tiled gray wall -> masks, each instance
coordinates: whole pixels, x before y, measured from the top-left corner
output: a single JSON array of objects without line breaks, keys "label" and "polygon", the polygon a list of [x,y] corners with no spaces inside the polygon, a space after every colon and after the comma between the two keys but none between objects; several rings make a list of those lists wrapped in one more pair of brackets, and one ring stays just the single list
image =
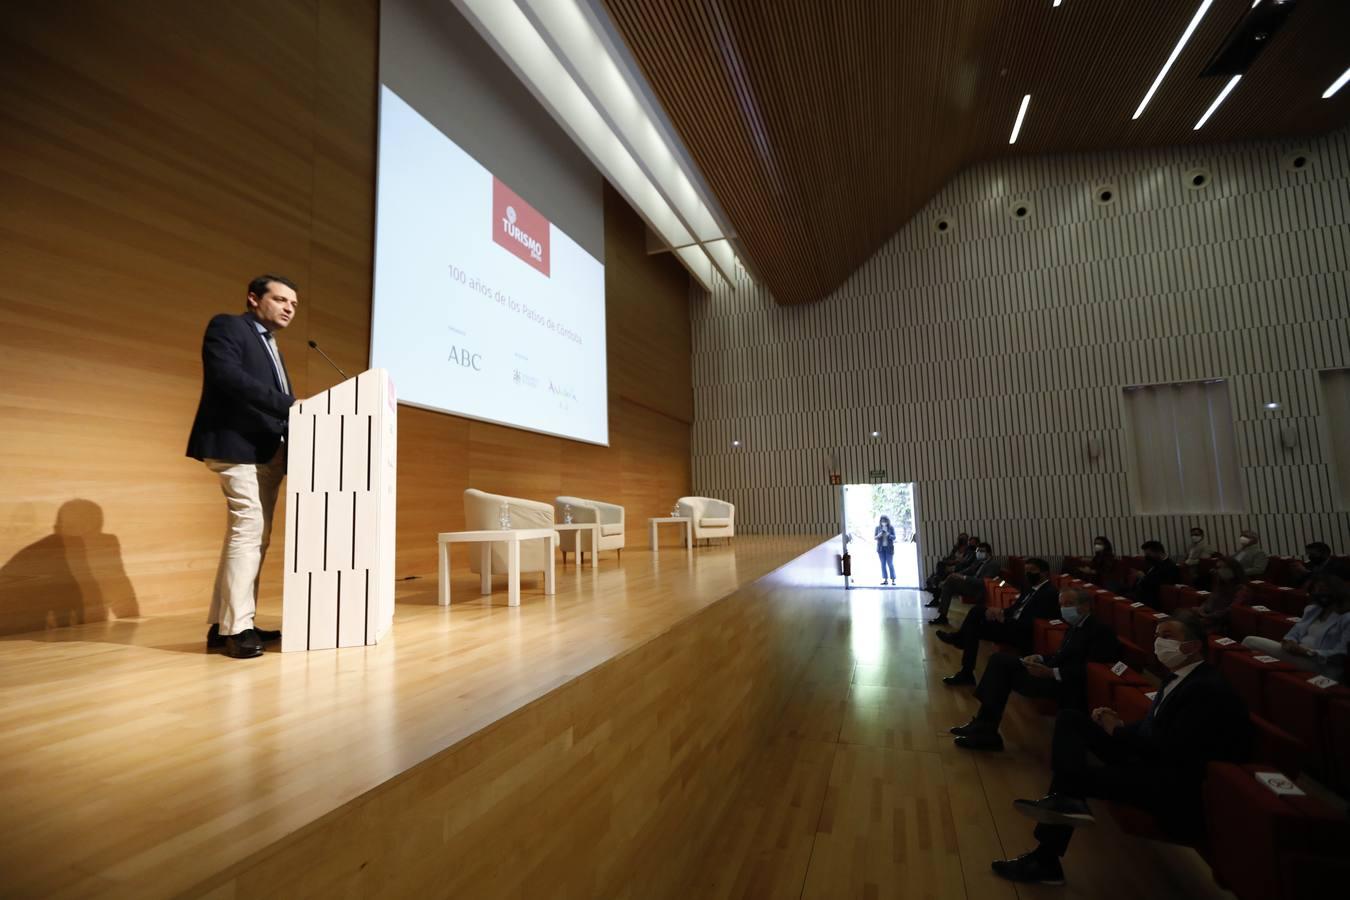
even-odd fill
[{"label": "tiled gray wall", "polygon": [[[836,494],[826,482],[835,455],[847,482],[866,481],[869,470],[886,468],[891,481],[917,481],[922,553],[929,560],[959,531],[971,529],[1007,553],[1087,552],[1093,535],[1107,533],[1123,553],[1156,536],[1176,549],[1192,522],[1199,520],[1223,547],[1232,547],[1241,527],[1256,527],[1271,552],[1296,553],[1314,536],[1350,552],[1350,514],[1336,509],[1317,370],[1350,365],[1350,131],[1315,140],[1006,161],[981,165],[961,174],[830,297],[813,305],[782,309],[750,278],[693,299],[695,412],[693,472],[696,491],[736,502],[738,532],[827,533],[837,528]],[[1249,512],[1230,516],[1134,516],[1121,394],[1123,385],[1229,378]],[[1208,187],[1191,190],[1187,174],[1200,167],[1208,171]],[[1284,166],[1292,151],[1307,151],[1308,165],[1294,172]],[[1117,199],[1110,206],[1095,203],[1097,187],[1110,184]],[[1281,426],[1293,428],[1297,446],[1281,446]],[[1009,210],[1023,200],[1031,214],[1016,220]],[[953,222],[944,234],[933,227],[940,216]],[[1097,460],[1087,452],[1093,438],[1102,444]],[[1274,413],[1261,407],[1269,399],[1284,404]]]}]

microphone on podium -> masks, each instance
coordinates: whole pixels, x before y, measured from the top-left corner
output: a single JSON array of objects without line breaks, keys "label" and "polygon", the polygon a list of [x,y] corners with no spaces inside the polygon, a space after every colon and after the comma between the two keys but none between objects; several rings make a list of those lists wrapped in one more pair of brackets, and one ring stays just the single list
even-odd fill
[{"label": "microphone on podium", "polygon": [[315,350],[346,380],[348,377],[344,371],[322,350],[314,340],[309,340],[308,345],[310,348]]}]

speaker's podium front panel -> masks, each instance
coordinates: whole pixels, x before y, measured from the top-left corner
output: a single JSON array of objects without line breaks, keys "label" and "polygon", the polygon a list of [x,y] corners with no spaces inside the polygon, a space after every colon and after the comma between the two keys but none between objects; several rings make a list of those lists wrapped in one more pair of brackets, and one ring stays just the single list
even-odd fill
[{"label": "speaker's podium front panel", "polygon": [[386,370],[372,369],[293,406],[290,413],[286,516],[285,574],[283,590],[282,651],[311,650],[374,644],[391,628],[394,608],[394,562],[397,420],[394,386]]}]

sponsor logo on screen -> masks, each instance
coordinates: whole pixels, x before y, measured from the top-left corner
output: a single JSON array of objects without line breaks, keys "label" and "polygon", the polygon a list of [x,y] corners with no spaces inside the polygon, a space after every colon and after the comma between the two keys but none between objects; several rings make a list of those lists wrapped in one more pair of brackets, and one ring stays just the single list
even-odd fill
[{"label": "sponsor logo on screen", "polygon": [[549,248],[550,226],[548,220],[494,176],[493,181],[493,240],[547,277],[550,273],[550,257]]}]

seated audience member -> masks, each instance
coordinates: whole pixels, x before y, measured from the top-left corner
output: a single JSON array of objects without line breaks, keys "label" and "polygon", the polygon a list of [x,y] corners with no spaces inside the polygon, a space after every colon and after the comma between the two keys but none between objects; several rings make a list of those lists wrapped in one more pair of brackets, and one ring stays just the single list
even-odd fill
[{"label": "seated audience member", "polygon": [[1059,594],[1060,616],[1069,626],[1060,649],[1049,657],[1034,655],[1022,657],[1000,651],[989,658],[974,695],[982,703],[974,718],[965,725],[951,728],[956,746],[968,749],[1002,751],[1003,742],[998,729],[1010,694],[1015,691],[1026,696],[1052,698],[1063,708],[1083,708],[1086,704],[1086,674],[1088,662],[1109,662],[1119,658],[1120,646],[1111,627],[1092,615],[1092,597],[1086,590],[1068,589]]},{"label": "seated audience member", "polygon": [[[1214,667],[1204,661],[1205,635],[1198,619],[1184,612],[1157,625],[1154,653],[1169,670],[1145,718],[1126,725],[1111,708],[1096,708],[1090,715],[1079,710],[1063,710],[1056,719],[1051,752],[1052,777],[1048,795],[1040,800],[1016,800],[1014,807],[1039,823],[1034,832],[1039,846],[1018,858],[992,862],[994,873],[1016,882],[1063,884],[1062,860],[1075,828],[1095,822],[1086,800],[1098,798],[1147,810],[1170,837],[1187,842],[1203,837],[1202,785],[1206,765],[1213,760],[1245,762],[1252,746],[1252,731],[1247,709]],[[1103,763],[1100,767],[1089,764],[1089,753]]]},{"label": "seated audience member", "polygon": [[1093,556],[1086,566],[1078,567],[1074,574],[1087,581],[1101,586],[1105,586],[1106,579],[1114,577],[1114,571],[1116,563],[1113,547],[1109,539],[1104,536],[1094,537],[1093,550]]},{"label": "seated audience member", "polygon": [[984,592],[984,579],[997,577],[1001,570],[1001,562],[992,555],[991,545],[981,542],[977,547],[973,564],[960,572],[954,572],[943,581],[939,597],[931,601],[926,606],[938,608],[938,615],[927,624],[934,625],[950,625],[947,615],[954,596],[958,595],[976,598],[982,597]]},{"label": "seated audience member", "polygon": [[954,686],[975,684],[974,670],[981,640],[1013,644],[1024,656],[1033,650],[1033,623],[1036,618],[1050,619],[1058,614],[1057,590],[1048,578],[1049,566],[1043,559],[1031,558],[1026,561],[1024,572],[1028,587],[1019,596],[1013,605],[1005,609],[989,609],[984,603],[970,609],[957,632],[937,631],[937,637],[946,643],[962,648],[962,664],[958,672],[943,679],[944,683]]},{"label": "seated audience member", "polygon": [[1190,529],[1190,542],[1185,556],[1181,564],[1185,566],[1197,566],[1201,561],[1214,555],[1215,551],[1206,539],[1203,529],[1197,526]]},{"label": "seated audience member", "polygon": [[1345,580],[1350,575],[1333,559],[1330,546],[1320,540],[1305,545],[1306,560],[1296,560],[1293,564],[1295,579],[1294,587],[1304,588],[1320,575],[1332,575]]},{"label": "seated audience member", "polygon": [[940,591],[942,581],[955,569],[967,564],[974,557],[975,545],[970,542],[970,536],[964,532],[959,535],[955,544],[947,556],[938,562],[934,572],[926,581],[925,589],[936,597]]},{"label": "seated audience member", "polygon": [[1265,550],[1260,546],[1258,534],[1254,530],[1246,529],[1241,532],[1239,539],[1239,548],[1231,557],[1237,561],[1248,578],[1260,578],[1265,572],[1268,562],[1268,556]]},{"label": "seated audience member", "polygon": [[1160,603],[1159,598],[1160,588],[1165,585],[1178,583],[1180,573],[1177,565],[1168,557],[1164,544],[1155,540],[1149,540],[1141,546],[1145,561],[1145,570],[1130,592],[1134,598],[1155,609],[1159,609]]},{"label": "seated audience member", "polygon": [[1339,661],[1350,638],[1350,592],[1344,580],[1324,574],[1311,582],[1308,589],[1310,603],[1299,620],[1280,642],[1254,635],[1244,638],[1243,645],[1255,651],[1281,659],[1305,670],[1339,680],[1343,677],[1343,661]]},{"label": "seated audience member", "polygon": [[1228,631],[1232,606],[1245,601],[1246,576],[1240,565],[1230,557],[1220,556],[1212,572],[1210,593],[1195,611],[1207,631],[1225,635]]}]

